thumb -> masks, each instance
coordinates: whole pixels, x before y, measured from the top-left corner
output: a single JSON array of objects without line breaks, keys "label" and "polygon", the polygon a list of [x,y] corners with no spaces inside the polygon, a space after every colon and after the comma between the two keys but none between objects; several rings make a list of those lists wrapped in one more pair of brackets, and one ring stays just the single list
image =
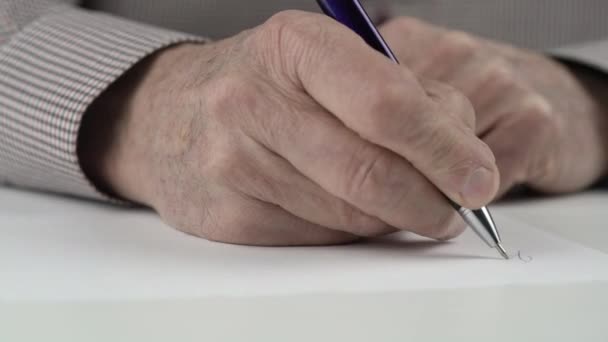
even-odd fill
[{"label": "thumb", "polygon": [[495,196],[498,190],[500,179],[495,157],[489,147],[475,135],[475,112],[469,100],[455,89],[447,85],[431,81],[421,81],[422,85],[430,99],[429,109],[424,113],[425,117],[418,129],[417,138],[411,140],[416,148],[411,150],[411,155],[407,157],[414,165],[418,169],[445,194],[454,201],[467,208],[478,208],[490,202]]}]

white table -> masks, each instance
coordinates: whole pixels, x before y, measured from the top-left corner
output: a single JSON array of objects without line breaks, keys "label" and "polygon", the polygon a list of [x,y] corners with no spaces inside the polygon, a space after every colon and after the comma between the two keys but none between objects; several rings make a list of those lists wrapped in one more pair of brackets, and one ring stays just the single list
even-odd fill
[{"label": "white table", "polygon": [[[435,341],[444,340],[469,341],[608,341],[608,283],[580,283],[571,285],[547,286],[513,286],[476,289],[410,291],[375,294],[349,294],[282,296],[271,296],[259,298],[215,298],[184,300],[124,300],[109,302],[52,302],[37,300],[24,300],[0,303],[0,341],[221,341],[225,340],[262,341]],[[608,193],[599,191],[569,197],[502,204],[492,207],[495,212],[514,217],[608,254],[608,226],[605,222],[608,208]],[[112,211],[119,215],[131,215],[126,211],[98,204],[34,193],[0,188],[0,240],[7,224],[35,225],[45,218],[84,212],[82,220],[86,224],[86,212],[93,210]],[[155,219],[152,213],[137,212],[136,215],[150,215],[150,219]]]}]

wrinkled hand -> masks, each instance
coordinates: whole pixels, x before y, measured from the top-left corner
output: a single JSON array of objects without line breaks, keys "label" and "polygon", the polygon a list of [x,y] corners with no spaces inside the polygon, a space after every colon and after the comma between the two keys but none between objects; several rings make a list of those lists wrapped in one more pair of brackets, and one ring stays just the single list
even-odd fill
[{"label": "wrinkled hand", "polygon": [[339,243],[404,230],[439,239],[451,238],[462,231],[463,225],[438,189],[463,206],[474,208],[487,204],[495,195],[499,179],[493,155],[487,146],[474,135],[474,112],[469,102],[452,88],[435,82],[419,82],[410,72],[372,50],[354,33],[325,16],[301,12],[282,12],[259,27],[223,41],[206,45],[181,45],[158,54],[115,85],[88,112],[81,136],[80,153],[85,171],[101,185],[120,196],[153,207],[170,224],[186,232],[217,241],[262,245],[298,245]]},{"label": "wrinkled hand", "polygon": [[600,103],[608,94],[606,82],[597,82],[582,70],[578,74],[547,57],[536,53],[480,38],[461,32],[447,30],[412,18],[398,18],[384,25],[381,31],[402,62],[421,77],[443,81],[458,89],[471,100],[477,115],[477,133],[490,146],[496,158],[501,177],[500,194],[517,184],[526,184],[544,192],[567,192],[581,189],[598,180],[608,169],[608,129],[606,108],[607,102]]}]

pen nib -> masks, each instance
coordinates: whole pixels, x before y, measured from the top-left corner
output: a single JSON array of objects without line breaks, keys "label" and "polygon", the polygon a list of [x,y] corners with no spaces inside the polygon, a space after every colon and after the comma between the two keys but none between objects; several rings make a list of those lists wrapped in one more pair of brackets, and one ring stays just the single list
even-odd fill
[{"label": "pen nib", "polygon": [[496,246],[496,248],[501,255],[504,259],[509,260],[510,258],[507,253],[506,251],[500,243],[499,242]]}]

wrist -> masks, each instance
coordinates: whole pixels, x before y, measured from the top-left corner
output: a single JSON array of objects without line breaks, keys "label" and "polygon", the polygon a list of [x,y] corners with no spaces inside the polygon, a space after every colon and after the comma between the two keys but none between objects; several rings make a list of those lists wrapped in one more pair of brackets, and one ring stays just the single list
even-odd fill
[{"label": "wrist", "polygon": [[154,138],[158,124],[154,115],[154,100],[158,92],[156,86],[171,68],[167,65],[167,59],[172,59],[182,45],[177,45],[156,52],[139,62],[115,82],[98,98],[93,102],[84,115],[78,142],[78,156],[84,173],[100,190],[112,196],[146,205],[151,205],[153,190],[154,150]]},{"label": "wrist", "polygon": [[[129,153],[128,138],[131,130],[129,126],[133,116],[132,105],[133,100],[137,93],[141,91],[142,79],[149,68],[151,61],[154,57],[150,56],[137,64],[117,80],[99,97],[93,102],[84,115],[79,135],[78,148],[78,154],[82,169],[86,175],[98,189],[114,197],[118,197],[135,202],[144,202],[130,188],[124,161]],[[137,161],[131,161],[134,165]]]}]

